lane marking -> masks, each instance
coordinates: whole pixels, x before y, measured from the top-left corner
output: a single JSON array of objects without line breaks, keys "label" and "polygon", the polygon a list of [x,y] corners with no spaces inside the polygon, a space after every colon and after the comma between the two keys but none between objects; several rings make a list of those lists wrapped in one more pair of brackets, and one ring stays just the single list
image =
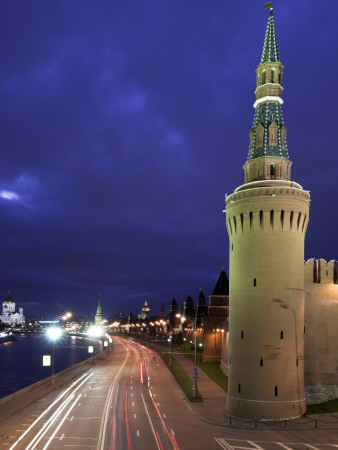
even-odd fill
[{"label": "lane marking", "polygon": [[[47,413],[54,406],[68,393],[71,389],[83,379],[84,379],[80,384],[74,391],[74,392],[85,382],[94,374],[86,372],[85,374],[84,374],[77,380],[73,383],[63,392],[55,399],[53,403],[46,408],[28,428],[17,440],[10,448],[9,450],[11,450],[17,446],[17,445],[29,432]],[[61,406],[57,408],[59,409],[56,411],[60,410]]]}]

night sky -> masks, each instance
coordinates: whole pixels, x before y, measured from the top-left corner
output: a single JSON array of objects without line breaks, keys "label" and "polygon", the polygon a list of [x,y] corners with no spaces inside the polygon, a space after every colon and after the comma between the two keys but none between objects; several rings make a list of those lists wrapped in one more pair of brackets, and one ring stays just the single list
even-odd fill
[{"label": "night sky", "polygon": [[[9,289],[17,304],[23,304],[25,316],[55,316],[60,309],[71,310],[76,315],[95,315],[98,293],[102,294],[103,315],[107,317],[116,312],[139,312],[146,298],[154,314],[158,313],[163,297],[167,313],[173,296],[182,305],[189,293],[195,301],[201,289],[210,296],[223,264],[228,272],[228,242],[224,212],[224,197],[244,182],[243,164],[246,160],[254,111],[255,70],[260,61],[269,11],[263,11],[264,0],[34,0],[2,1],[0,6],[1,54],[0,78],[1,112],[0,216],[1,256],[0,297],[4,299]],[[338,35],[337,19],[338,3],[327,0],[275,0],[274,11],[281,62],[284,66],[283,112],[288,134],[289,155],[293,162],[292,179],[311,192],[310,222],[306,238],[306,258],[338,259],[337,235],[338,153],[337,137]]]}]

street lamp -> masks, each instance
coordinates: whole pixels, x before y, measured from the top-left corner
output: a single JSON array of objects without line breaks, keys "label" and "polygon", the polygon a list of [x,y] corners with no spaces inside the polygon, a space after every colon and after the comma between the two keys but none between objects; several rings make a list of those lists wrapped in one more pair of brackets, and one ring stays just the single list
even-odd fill
[{"label": "street lamp", "polygon": [[181,314],[176,314],[176,318],[181,318],[181,322],[184,323],[185,319],[191,322],[194,328],[194,346],[195,344],[194,353],[194,364],[195,362],[193,377],[194,381],[193,388],[193,399],[197,399],[198,397],[197,380],[198,376],[197,369],[198,371],[197,362],[197,335],[196,331],[197,327],[197,317],[193,318],[192,318],[185,316],[183,318]]},{"label": "street lamp", "polygon": [[54,372],[54,355],[55,351],[54,349],[55,345],[55,341],[61,336],[62,332],[62,331],[60,328],[56,327],[51,327],[47,329],[47,333],[48,337],[52,340],[52,369],[51,380],[51,384],[53,384],[55,383]]},{"label": "street lamp", "polygon": [[171,335],[168,339],[168,343],[170,343],[170,353],[169,366],[171,366],[172,362],[172,337]]}]

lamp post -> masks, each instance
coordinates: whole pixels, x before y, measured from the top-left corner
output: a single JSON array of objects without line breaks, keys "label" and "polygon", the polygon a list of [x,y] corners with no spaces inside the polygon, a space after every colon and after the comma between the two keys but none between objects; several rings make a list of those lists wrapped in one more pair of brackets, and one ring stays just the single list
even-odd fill
[{"label": "lamp post", "polygon": [[197,332],[196,334],[197,326],[197,317],[193,318],[192,318],[185,316],[183,318],[181,314],[176,314],[176,317],[181,318],[181,322],[184,323],[185,319],[191,322],[194,328],[194,346],[195,344],[194,353],[194,370],[193,377],[194,381],[193,388],[193,399],[197,399],[198,397],[197,380],[198,376],[197,369],[198,371],[197,362]]},{"label": "lamp post", "polygon": [[51,327],[47,329],[47,333],[48,337],[52,340],[52,360],[51,365],[52,369],[51,380],[51,384],[54,384],[55,382],[54,366],[55,346],[55,341],[61,336],[62,332],[62,330],[60,328],[56,327]]},{"label": "lamp post", "polygon": [[170,344],[170,353],[169,366],[171,366],[172,362],[172,337],[171,335],[168,339],[168,341]]}]

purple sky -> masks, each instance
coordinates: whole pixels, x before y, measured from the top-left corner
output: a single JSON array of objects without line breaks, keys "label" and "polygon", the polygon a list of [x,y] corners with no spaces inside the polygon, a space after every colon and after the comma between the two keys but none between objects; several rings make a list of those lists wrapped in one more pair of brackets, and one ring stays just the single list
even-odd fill
[{"label": "purple sky", "polygon": [[[255,69],[260,62],[268,14],[263,8],[264,1],[236,0],[141,0],[67,0],[3,1],[0,8],[1,50],[0,88],[1,102],[0,228],[1,244],[0,297],[6,297],[8,288],[27,316],[55,316],[60,307],[80,315],[95,315],[98,292],[102,293],[103,312],[106,317],[115,312],[138,312],[147,298],[153,313],[159,313],[162,297],[167,311],[174,295],[180,307],[189,293],[195,301],[201,288],[210,296],[223,264],[228,269],[228,241],[223,210],[225,193],[230,193],[245,180],[243,169],[249,145],[248,135],[254,116]],[[285,67],[284,75],[283,112],[288,132],[289,155],[293,163],[292,178],[311,192],[312,199],[305,258],[338,259],[337,236],[338,212],[335,199],[338,192],[337,100],[338,4],[332,1],[276,0],[274,11],[281,62]]]}]

